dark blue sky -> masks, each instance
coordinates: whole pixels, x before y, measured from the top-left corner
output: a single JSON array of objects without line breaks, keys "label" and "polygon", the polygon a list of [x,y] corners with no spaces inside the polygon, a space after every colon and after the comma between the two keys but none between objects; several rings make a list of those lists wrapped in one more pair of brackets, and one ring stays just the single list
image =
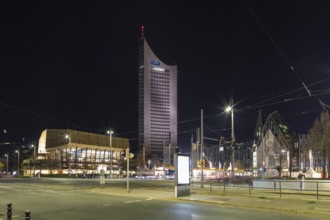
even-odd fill
[{"label": "dark blue sky", "polygon": [[[302,85],[302,80],[313,93],[326,104],[330,104],[329,90],[329,39],[330,3],[326,1],[247,1],[222,1],[208,5],[196,5],[178,2],[174,5],[159,4],[132,6],[134,5],[116,5],[113,1],[47,2],[35,2],[9,3],[0,8],[1,47],[0,128],[7,130],[7,138],[18,139],[23,137],[34,140],[39,138],[41,131],[47,128],[69,128],[101,133],[110,127],[114,128],[119,136],[135,139],[137,135],[137,113],[138,41],[141,25],[145,25],[145,36],[153,51],[165,63],[178,65],[178,78],[179,144],[188,149],[191,135],[199,125],[200,110],[204,108],[205,120],[205,135],[212,137],[230,136],[230,119],[221,113],[224,106],[233,96],[235,104],[235,133],[238,140],[249,140],[253,135],[259,108],[263,111],[265,117],[276,109],[280,113],[296,133],[306,133],[322,109],[316,97],[307,97],[307,92]],[[219,116],[213,117],[206,117],[214,114]]]}]

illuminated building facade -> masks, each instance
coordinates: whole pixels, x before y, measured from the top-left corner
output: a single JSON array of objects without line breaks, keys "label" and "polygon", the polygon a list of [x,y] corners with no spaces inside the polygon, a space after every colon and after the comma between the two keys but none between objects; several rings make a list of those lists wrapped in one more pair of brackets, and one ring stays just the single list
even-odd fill
[{"label": "illuminated building facade", "polygon": [[164,163],[170,163],[171,151],[172,148],[177,146],[177,66],[164,64],[153,52],[147,42],[143,34],[143,26],[142,28],[142,36],[139,42],[139,72],[138,87],[139,91],[138,114],[139,126],[138,139],[140,148],[144,148],[145,155],[156,155],[160,158],[164,158]]},{"label": "illuminated building facade", "polygon": [[36,171],[46,174],[52,173],[53,174],[88,174],[92,173],[97,174],[103,169],[109,175],[111,170],[113,175],[120,174],[120,172],[126,164],[123,153],[129,146],[129,140],[125,138],[113,137],[111,139],[112,144],[110,146],[110,139],[108,135],[99,134],[67,129],[45,129],[42,133],[39,139],[38,148],[38,165]]}]

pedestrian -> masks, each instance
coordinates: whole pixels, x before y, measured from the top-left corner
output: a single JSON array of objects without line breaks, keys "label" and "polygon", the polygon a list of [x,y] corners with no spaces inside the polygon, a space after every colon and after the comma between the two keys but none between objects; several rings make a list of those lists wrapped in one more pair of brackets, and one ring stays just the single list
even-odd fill
[{"label": "pedestrian", "polygon": [[100,180],[100,184],[102,188],[104,187],[105,183],[105,173],[103,169],[101,171]]}]

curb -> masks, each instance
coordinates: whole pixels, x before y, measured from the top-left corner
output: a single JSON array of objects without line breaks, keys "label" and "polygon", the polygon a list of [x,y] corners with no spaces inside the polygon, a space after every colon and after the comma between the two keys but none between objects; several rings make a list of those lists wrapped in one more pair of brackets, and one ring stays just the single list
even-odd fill
[{"label": "curb", "polygon": [[316,216],[329,217],[330,212],[329,211],[317,210],[300,210],[293,208],[274,207],[270,207],[254,205],[251,204],[249,205],[241,203],[235,203],[223,201],[205,200],[201,199],[187,198],[182,198],[181,196],[180,200],[195,202],[199,202],[209,204],[215,204],[228,207],[232,207],[249,209],[260,210],[275,212],[284,213],[290,213],[298,215],[305,215]]}]

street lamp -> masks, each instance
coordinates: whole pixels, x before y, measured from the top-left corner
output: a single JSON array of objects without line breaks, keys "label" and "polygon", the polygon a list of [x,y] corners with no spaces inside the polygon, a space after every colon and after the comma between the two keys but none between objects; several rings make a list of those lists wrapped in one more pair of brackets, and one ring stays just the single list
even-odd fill
[{"label": "street lamp", "polygon": [[112,131],[111,129],[107,131],[107,134],[109,134],[109,139],[110,155],[110,178],[112,178],[112,162],[113,158],[112,147],[112,136],[114,132],[113,133],[113,129]]},{"label": "street lamp", "polygon": [[109,139],[110,137],[109,142],[109,146],[112,147],[112,136],[114,132],[114,131],[110,129],[111,130],[107,130],[107,134],[109,134]]},{"label": "street lamp", "polygon": [[226,107],[225,111],[231,113],[231,140],[232,156],[232,176],[234,179],[234,145],[235,141],[234,126],[234,115],[233,100],[232,102],[232,106],[230,106]]},{"label": "street lamp", "polygon": [[66,138],[69,142],[70,143],[71,142],[71,138],[69,134],[66,134],[65,136],[65,140]]},{"label": "street lamp", "polygon": [[9,166],[8,154],[3,155],[5,156],[7,160],[7,164],[6,168],[7,172],[6,174],[8,175],[8,166],[9,168],[8,164]]},{"label": "street lamp", "polygon": [[20,154],[19,149],[15,151],[18,155],[18,168],[17,175],[21,174],[20,173],[19,171],[20,161]]},{"label": "street lamp", "polygon": [[287,151],[284,149],[281,150],[280,159],[280,165],[279,178],[283,177],[281,176],[282,170],[282,155]]}]

